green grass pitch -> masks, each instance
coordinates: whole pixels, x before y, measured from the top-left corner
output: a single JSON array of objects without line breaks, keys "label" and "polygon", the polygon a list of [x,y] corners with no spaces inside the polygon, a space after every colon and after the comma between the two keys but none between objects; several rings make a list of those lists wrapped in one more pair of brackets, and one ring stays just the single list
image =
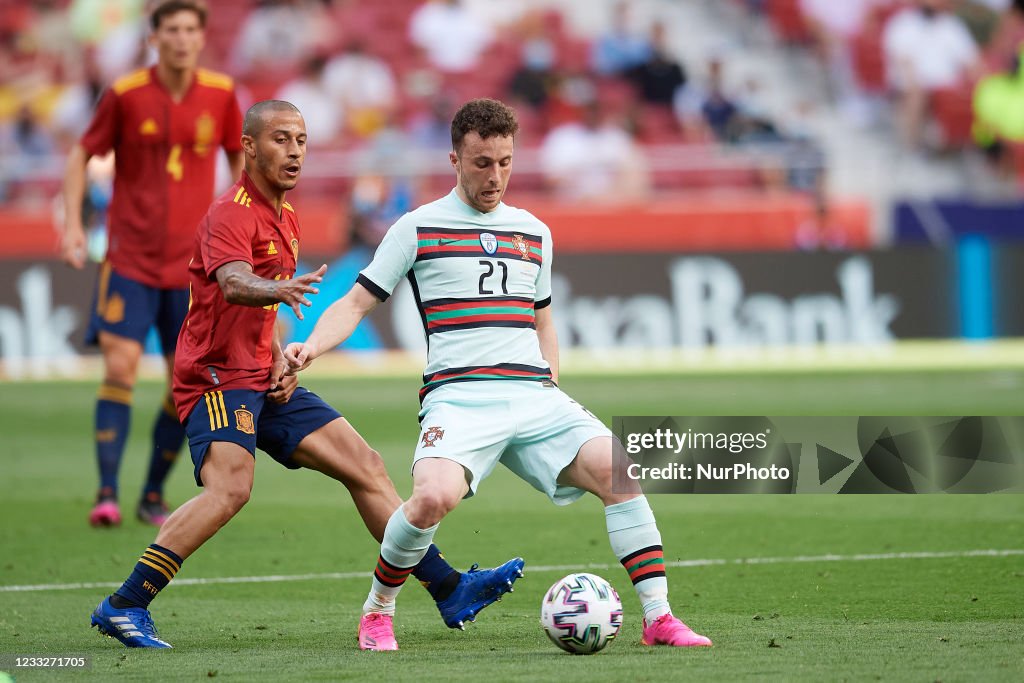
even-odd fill
[{"label": "green grass pitch", "polygon": [[[966,550],[1024,550],[1024,497],[1017,495],[957,496],[652,496],[669,561],[723,560],[668,569],[675,613],[716,642],[714,648],[681,651],[640,647],[640,608],[624,572],[609,551],[600,504],[591,498],[561,509],[506,472],[499,471],[445,521],[435,539],[455,566],[493,565],[517,554],[527,558],[526,575],[512,595],[487,609],[464,633],[445,629],[425,591],[411,583],[400,598],[396,628],[401,650],[396,653],[363,653],[356,650],[355,627],[377,550],[341,486],[313,472],[286,472],[261,453],[252,500],[236,519],[186,563],[178,578],[283,577],[275,582],[172,584],[154,604],[154,618],[172,651],[131,651],[89,629],[87,616],[109,587],[11,591],[11,586],[120,582],[154,534],[131,517],[143,475],[146,443],[161,386],[147,381],[137,388],[134,429],[122,473],[123,527],[94,531],[85,523],[96,481],[90,436],[93,382],[3,384],[0,407],[0,654],[87,655],[94,661],[89,672],[13,670],[18,680],[251,680],[646,681],[754,678],[776,680],[1021,680],[1024,676],[1024,555],[969,556]],[[1020,414],[1024,405],[1024,371],[1013,369],[951,372],[885,372],[563,377],[563,388],[607,422],[613,415],[762,414]],[[401,495],[410,492],[408,466],[416,434],[416,379],[339,379],[312,375],[305,383],[343,411],[385,458]],[[626,617],[619,638],[605,651],[590,658],[566,655],[547,642],[538,624],[541,596],[563,574],[593,565],[622,595]],[[184,453],[167,492],[179,504],[195,493],[188,456]],[[781,558],[775,563],[735,563],[746,558]],[[791,558],[839,555],[835,561]],[[893,559],[902,552],[928,555]]]}]

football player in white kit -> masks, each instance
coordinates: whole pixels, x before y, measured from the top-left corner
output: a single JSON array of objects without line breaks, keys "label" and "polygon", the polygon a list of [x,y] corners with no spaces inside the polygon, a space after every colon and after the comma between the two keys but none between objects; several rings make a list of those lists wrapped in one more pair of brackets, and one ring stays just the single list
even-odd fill
[{"label": "football player in white kit", "polygon": [[396,597],[410,572],[430,545],[439,523],[463,498],[471,497],[499,461],[561,506],[591,492],[603,501],[611,547],[628,573],[644,610],[644,645],[709,646],[712,642],[683,624],[670,610],[661,537],[652,512],[638,485],[623,476],[613,491],[613,472],[623,461],[613,458],[613,436],[608,428],[558,388],[558,344],[551,311],[552,237],[547,226],[528,212],[501,202],[510,179],[517,122],[513,110],[496,100],[478,99],[464,104],[453,118],[450,160],[456,174],[456,187],[448,195],[404,215],[391,228],[352,289],[324,312],[306,342],[289,344],[284,355],[295,372],[348,338],[362,318],[389,296],[401,278],[409,278],[429,344],[421,394],[421,432],[414,456],[412,496],[389,519],[359,629],[361,649],[397,650],[392,621]]}]

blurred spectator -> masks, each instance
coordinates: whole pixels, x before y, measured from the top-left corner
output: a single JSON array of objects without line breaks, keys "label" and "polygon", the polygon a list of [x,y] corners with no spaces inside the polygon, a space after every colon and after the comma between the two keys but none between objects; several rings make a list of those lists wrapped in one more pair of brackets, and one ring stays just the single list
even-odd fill
[{"label": "blurred spectator", "polygon": [[[356,179],[352,190],[349,214],[350,224],[350,249],[362,247],[372,250],[376,248],[392,224],[405,213],[413,208],[413,195],[411,181],[407,178],[373,174],[363,174]],[[367,262],[373,253],[367,253]]]},{"label": "blurred spectator", "polygon": [[990,75],[980,80],[975,89],[973,97],[974,122],[972,131],[975,142],[984,151],[999,173],[1006,178],[1012,178],[1015,174],[1014,151],[1024,144],[1024,49],[1019,53],[1016,66],[1002,73]]},{"label": "blurred spectator", "polygon": [[10,142],[9,148],[12,153],[20,156],[22,165],[31,166],[43,160],[54,151],[53,141],[49,133],[40,121],[37,114],[27,105],[23,105],[10,125],[8,131]]},{"label": "blurred spectator", "polygon": [[315,54],[304,61],[300,75],[287,83],[276,93],[275,98],[292,103],[299,109],[305,122],[310,146],[322,147],[336,142],[343,131],[343,116],[342,109],[332,97],[324,81],[324,73],[327,60],[324,54]]},{"label": "blurred spectator", "polygon": [[979,72],[979,53],[971,35],[961,20],[948,11],[948,0],[916,0],[913,7],[901,11],[886,24],[883,36],[888,79],[897,96],[898,121],[904,142],[909,148],[918,148],[922,142],[921,133],[928,114],[927,106],[929,93],[942,89],[965,87],[968,78]]},{"label": "blurred spectator", "polygon": [[525,19],[522,25],[522,38],[520,42],[520,64],[513,74],[507,88],[511,96],[517,101],[538,109],[546,104],[557,82],[557,46],[547,30],[547,24],[540,13],[533,13]]},{"label": "blurred spectator", "polygon": [[63,90],[54,107],[51,117],[51,126],[60,149],[69,149],[84,133],[92,118],[95,107],[102,92],[105,82],[100,72],[92,51],[86,50],[80,56],[80,67],[75,77]]},{"label": "blurred spectator", "polygon": [[68,14],[57,0],[32,0],[30,9],[32,13],[22,33],[22,41],[30,44],[32,49],[36,51],[48,62],[47,66],[54,75],[65,78],[72,77],[76,72],[77,60],[81,49],[74,39]]},{"label": "blurred spectator", "polygon": [[464,73],[476,68],[480,57],[493,40],[492,29],[478,17],[465,8],[459,0],[431,0],[416,9],[410,19],[409,28],[409,39],[415,45],[425,51],[428,59],[433,66],[446,73]]},{"label": "blurred spectator", "polygon": [[591,66],[595,73],[606,76],[621,75],[647,61],[651,55],[652,47],[645,38],[634,33],[630,28],[629,3],[624,0],[613,4],[611,21],[609,29],[597,37],[591,47]]},{"label": "blurred spectator", "polygon": [[647,59],[627,72],[628,77],[637,87],[641,100],[648,104],[669,106],[673,103],[676,92],[686,84],[686,74],[682,66],[671,54],[667,41],[666,26],[658,21],[652,26],[650,34],[650,52]]},{"label": "blurred spectator", "polygon": [[872,116],[871,109],[859,87],[854,69],[853,45],[858,36],[865,30],[868,18],[876,8],[889,4],[893,0],[843,0],[839,2],[832,0],[800,0],[801,12],[814,39],[815,46],[829,76],[827,82],[834,100],[851,122],[863,125],[870,124]]},{"label": "blurred spectator", "polygon": [[411,116],[407,126],[408,138],[415,148],[423,150],[450,150],[452,146],[451,140],[450,123],[455,110],[451,99],[443,94],[439,94],[430,99],[428,106],[421,109]]},{"label": "blurred spectator", "polygon": [[623,128],[605,117],[598,106],[592,105],[586,108],[583,121],[566,123],[552,129],[543,140],[540,151],[540,163],[546,180],[561,198],[571,200],[583,199],[592,201],[609,200],[621,201],[638,199],[646,196],[649,188],[649,180],[642,152]]},{"label": "blurred spectator", "polygon": [[321,2],[304,2],[300,0],[256,0],[256,7],[247,17],[236,41],[231,60],[231,70],[234,75],[243,78],[271,74],[287,73],[303,63],[307,57],[329,47],[334,39],[334,22],[324,15],[326,10]]},{"label": "blurred spectator", "polygon": [[96,45],[95,57],[100,76],[104,83],[111,83],[119,76],[134,69],[155,64],[157,59],[156,51],[148,44],[150,30],[147,16],[141,15],[132,20],[124,22],[109,32],[104,39]]},{"label": "blurred spectator", "polygon": [[725,91],[724,76],[724,64],[720,58],[714,57],[708,63],[708,79],[705,93],[700,105],[700,111],[706,124],[711,130],[718,141],[727,142],[733,139],[736,124],[740,111],[734,101]]},{"label": "blurred spectator", "polygon": [[323,75],[323,84],[335,103],[340,103],[347,127],[359,137],[366,137],[381,129],[389,112],[395,106],[396,88],[393,72],[386,62],[367,53],[362,39],[357,38],[350,41],[342,53],[328,60]]},{"label": "blurred spectator", "polygon": [[86,45],[97,45],[107,38],[114,30],[126,24],[134,24],[143,14],[144,0],[72,0],[68,9],[68,14],[72,31],[77,40]]},{"label": "blurred spectator", "polygon": [[816,202],[812,216],[798,226],[795,233],[795,246],[799,249],[805,251],[839,251],[850,248],[849,241],[844,226],[834,221],[826,203]]}]

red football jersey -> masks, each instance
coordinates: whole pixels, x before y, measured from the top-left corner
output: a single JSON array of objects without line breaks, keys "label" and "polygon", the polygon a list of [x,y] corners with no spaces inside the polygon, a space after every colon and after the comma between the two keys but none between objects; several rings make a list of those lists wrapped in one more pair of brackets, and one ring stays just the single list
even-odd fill
[{"label": "red football jersey", "polygon": [[268,280],[290,279],[295,273],[300,235],[298,220],[291,206],[285,202],[279,219],[269,200],[259,191],[244,172],[242,179],[216,200],[200,223],[194,239],[194,253],[188,268],[190,293],[189,310],[178,338],[173,379],[173,394],[179,417],[183,424],[202,394],[211,390],[250,389],[262,391],[269,388],[277,305],[254,307],[227,303],[214,272],[228,262],[243,261],[252,265],[255,275]]},{"label": "red football jersey", "polygon": [[104,155],[113,148],[115,155],[115,179],[108,221],[108,259],[117,273],[156,288],[181,288],[187,286],[187,268],[195,229],[213,199],[216,162],[220,146],[230,153],[241,150],[241,116],[231,77],[199,68],[182,102],[175,102],[157,78],[155,68],[138,70],[117,80],[102,97],[89,127],[80,142],[91,155]]}]

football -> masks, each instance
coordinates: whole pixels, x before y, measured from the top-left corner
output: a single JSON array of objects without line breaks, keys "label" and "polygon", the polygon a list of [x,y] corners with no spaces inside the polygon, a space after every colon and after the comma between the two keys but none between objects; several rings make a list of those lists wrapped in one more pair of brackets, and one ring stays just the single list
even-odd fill
[{"label": "football", "polygon": [[591,573],[575,573],[566,576],[553,584],[544,596],[541,612],[541,624],[546,634],[555,645],[569,653],[578,654],[593,654],[605,648],[618,635],[622,622],[622,603],[616,591],[605,579]]}]

